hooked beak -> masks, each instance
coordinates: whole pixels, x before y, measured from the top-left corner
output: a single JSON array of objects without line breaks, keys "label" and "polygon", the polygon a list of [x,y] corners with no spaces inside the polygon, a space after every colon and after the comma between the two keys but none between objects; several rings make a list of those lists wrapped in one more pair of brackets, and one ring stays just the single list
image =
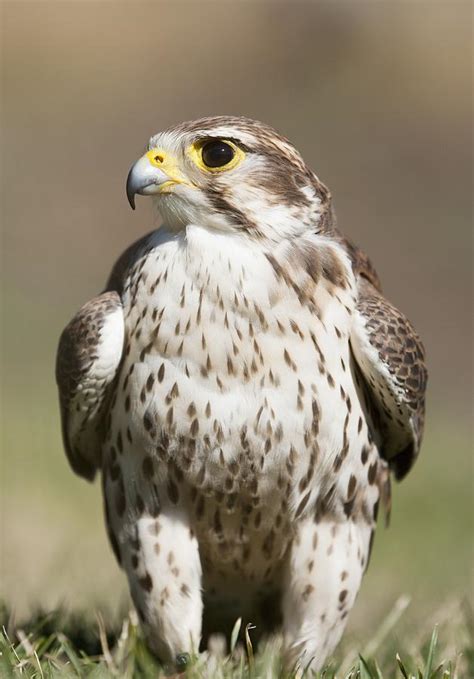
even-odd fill
[{"label": "hooked beak", "polygon": [[170,156],[160,149],[152,149],[139,159],[131,168],[127,177],[126,190],[128,201],[132,209],[135,209],[135,194],[148,195],[169,192],[169,187],[178,184],[187,184],[186,179],[179,170],[176,162]]}]

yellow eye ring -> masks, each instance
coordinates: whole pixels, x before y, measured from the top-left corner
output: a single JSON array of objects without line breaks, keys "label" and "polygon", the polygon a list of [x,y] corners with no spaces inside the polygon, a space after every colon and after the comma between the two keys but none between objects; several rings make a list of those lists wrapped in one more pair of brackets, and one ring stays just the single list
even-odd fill
[{"label": "yellow eye ring", "polygon": [[[192,144],[187,151],[190,158],[200,169],[206,172],[213,173],[224,172],[233,169],[243,161],[245,157],[245,153],[237,145],[230,141],[225,139],[203,139]],[[205,158],[209,162],[223,163],[221,164],[211,165],[206,163]]]}]

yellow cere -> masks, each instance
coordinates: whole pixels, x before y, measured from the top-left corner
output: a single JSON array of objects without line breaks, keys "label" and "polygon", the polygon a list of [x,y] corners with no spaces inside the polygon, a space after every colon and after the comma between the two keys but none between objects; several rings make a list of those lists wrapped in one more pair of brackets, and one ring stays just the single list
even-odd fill
[{"label": "yellow cere", "polygon": [[145,154],[145,156],[152,166],[159,168],[161,170],[169,177],[169,181],[164,182],[161,186],[161,192],[174,184],[184,184],[191,187],[193,186],[182,172],[180,168],[177,159],[172,156],[167,152],[158,148],[153,148]]},{"label": "yellow cere", "polygon": [[182,173],[179,167],[177,160],[168,153],[161,149],[155,148],[147,152],[146,156],[152,165],[160,169],[172,178],[177,177],[183,177]]},{"label": "yellow cere", "polygon": [[235,168],[238,165],[245,159],[245,152],[232,142],[226,139],[222,139],[222,141],[229,145],[234,151],[234,158],[228,163],[220,167],[209,167],[203,162],[202,155],[202,150],[208,139],[204,139],[193,143],[187,150],[187,154],[196,165],[202,170],[209,173],[225,172]]}]

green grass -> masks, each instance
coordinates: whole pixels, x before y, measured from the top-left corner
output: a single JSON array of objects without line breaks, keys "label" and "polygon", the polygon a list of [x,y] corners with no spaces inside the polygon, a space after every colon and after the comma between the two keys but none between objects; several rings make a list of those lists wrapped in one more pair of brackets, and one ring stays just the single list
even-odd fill
[{"label": "green grass", "polygon": [[[1,613],[3,623],[0,633],[0,676],[34,678],[67,677],[116,677],[144,679],[166,676],[166,672],[149,653],[141,637],[135,614],[131,612],[116,625],[107,626],[99,613],[95,619],[68,614],[59,609],[49,614],[36,614],[19,627],[14,624],[5,606]],[[307,672],[305,676],[333,679],[470,679],[474,676],[474,624],[472,611],[466,602],[445,606],[438,613],[439,625],[434,627],[430,624],[422,634],[414,634],[405,626],[404,615],[408,600],[401,598],[363,649],[355,650],[349,637],[339,648],[336,656],[322,672],[317,674]],[[239,619],[229,640],[229,655],[224,654],[225,640],[217,637],[211,640],[210,649],[192,660],[182,677],[218,679],[269,679],[285,676],[281,672],[281,641],[279,637],[270,638],[257,649],[252,646],[252,625],[242,627]],[[291,677],[302,677],[304,672],[300,668]]]}]

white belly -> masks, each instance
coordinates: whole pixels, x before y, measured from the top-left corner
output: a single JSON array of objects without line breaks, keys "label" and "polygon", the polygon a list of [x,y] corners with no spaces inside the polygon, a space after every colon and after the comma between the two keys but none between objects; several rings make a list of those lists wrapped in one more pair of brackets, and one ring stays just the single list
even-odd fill
[{"label": "white belly", "polygon": [[124,300],[127,338],[130,348],[121,370],[113,416],[127,414],[134,451],[155,458],[158,482],[165,484],[171,472],[186,489],[186,496],[196,520],[196,529],[210,549],[221,547],[220,559],[242,557],[248,532],[262,533],[262,549],[283,552],[294,520],[310,509],[334,480],[334,462],[343,449],[349,456],[348,442],[356,439],[362,413],[352,375],[348,337],[354,301],[350,290],[335,289],[322,278],[316,290],[317,311],[300,302],[295,291],[278,279],[264,255],[247,244],[224,250],[218,236],[197,227],[188,227],[187,240],[166,240],[137,265]]}]

